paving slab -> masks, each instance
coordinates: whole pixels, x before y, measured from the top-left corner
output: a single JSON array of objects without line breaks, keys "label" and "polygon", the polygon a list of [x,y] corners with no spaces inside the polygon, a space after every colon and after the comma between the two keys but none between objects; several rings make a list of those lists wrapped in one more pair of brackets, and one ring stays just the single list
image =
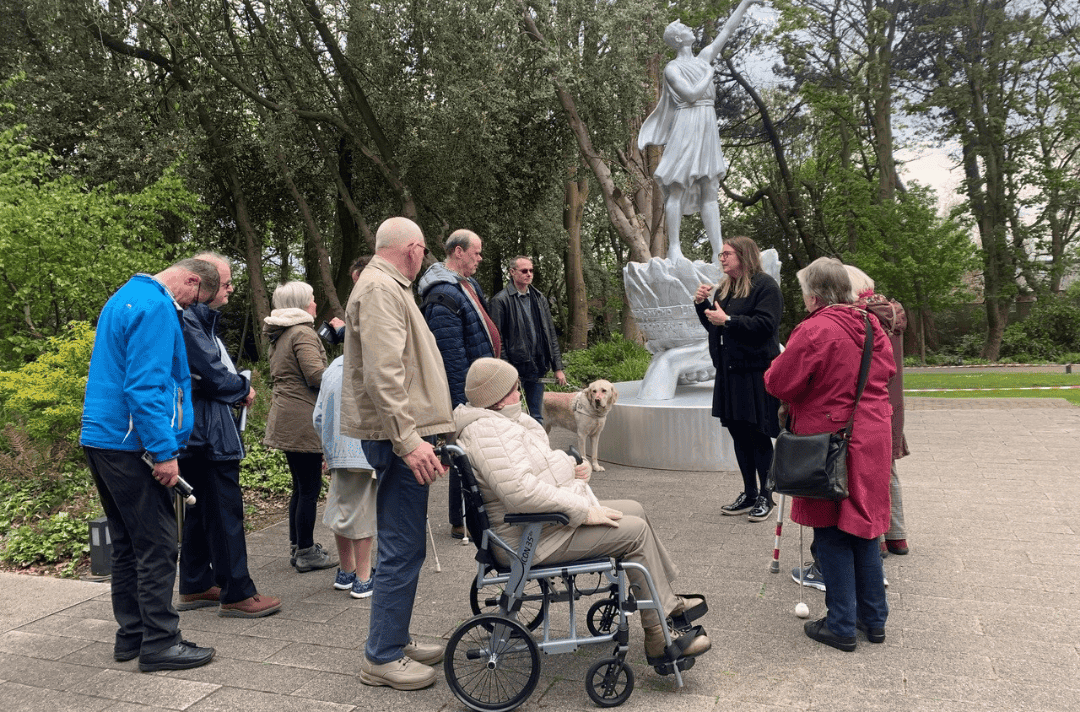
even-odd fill
[{"label": "paving slab", "polygon": [[[792,609],[805,601],[815,617],[825,614],[823,593],[795,585],[789,572],[808,556],[809,531],[800,549],[799,526],[785,522],[779,575],[768,573],[776,524],[719,515],[719,507],[734,497],[742,482],[737,473],[655,471],[611,465],[592,480],[598,497],[640,499],[681,570],[678,590],[705,593],[712,609],[704,621],[714,646],[686,675],[682,690],[646,665],[635,621],[628,658],[637,683],[623,710],[856,711],[884,710],[1080,712],[1080,410],[1061,399],[947,399],[908,398],[906,433],[913,453],[898,463],[912,554],[885,559],[890,616],[884,645],[871,645],[861,638],[856,653],[844,654],[807,639]],[[283,596],[283,611],[258,621],[220,618],[212,607],[180,614],[185,638],[218,648],[214,662],[196,670],[140,674],[136,662],[112,661],[112,622],[108,584],[0,574],[0,710],[180,710],[233,712],[284,710],[454,712],[462,709],[443,678],[426,691],[404,692],[364,686],[357,678],[371,602],[332,589],[333,570],[298,574],[288,566],[287,525],[283,522],[248,536],[253,576],[261,591]],[[420,581],[412,632],[425,640],[446,639],[470,614],[466,594],[476,567],[473,547],[451,539],[445,519],[447,484],[433,484],[430,519],[441,571],[430,548]],[[542,658],[539,685],[520,710],[528,712],[594,709],[582,684],[590,664],[608,654],[607,646]],[[568,431],[554,431],[556,447],[573,442]],[[320,523],[315,540],[331,545],[333,537]],[[564,609],[552,616],[557,630],[568,626]]]}]

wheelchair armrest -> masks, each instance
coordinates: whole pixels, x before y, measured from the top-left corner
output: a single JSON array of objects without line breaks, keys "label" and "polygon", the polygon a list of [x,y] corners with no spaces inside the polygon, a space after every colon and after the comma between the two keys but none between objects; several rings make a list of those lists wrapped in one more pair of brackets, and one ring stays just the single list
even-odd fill
[{"label": "wheelchair armrest", "polygon": [[503,521],[508,524],[550,523],[557,523],[565,525],[569,524],[569,517],[565,514],[561,512],[552,512],[548,513],[516,513],[506,514]]}]

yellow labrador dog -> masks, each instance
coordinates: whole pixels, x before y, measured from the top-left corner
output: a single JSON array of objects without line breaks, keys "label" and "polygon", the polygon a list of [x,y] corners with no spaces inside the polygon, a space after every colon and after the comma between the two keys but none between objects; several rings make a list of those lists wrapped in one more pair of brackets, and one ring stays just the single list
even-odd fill
[{"label": "yellow labrador dog", "polygon": [[576,433],[578,437],[578,449],[583,458],[589,461],[594,471],[605,471],[597,460],[599,437],[606,423],[606,417],[617,400],[618,392],[608,380],[596,380],[577,393],[545,392],[543,398],[543,422],[545,431],[550,433],[551,429],[557,425]]}]

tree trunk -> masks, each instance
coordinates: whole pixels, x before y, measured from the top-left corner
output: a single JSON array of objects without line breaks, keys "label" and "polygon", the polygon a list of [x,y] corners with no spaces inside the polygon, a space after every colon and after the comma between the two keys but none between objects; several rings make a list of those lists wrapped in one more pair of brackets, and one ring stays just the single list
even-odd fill
[{"label": "tree trunk", "polygon": [[581,229],[585,204],[588,197],[588,180],[584,177],[574,181],[576,167],[571,169],[571,176],[565,185],[564,226],[569,235],[568,256],[566,263],[566,286],[569,299],[570,349],[582,349],[587,347],[588,327],[588,305],[583,273],[581,238]]}]

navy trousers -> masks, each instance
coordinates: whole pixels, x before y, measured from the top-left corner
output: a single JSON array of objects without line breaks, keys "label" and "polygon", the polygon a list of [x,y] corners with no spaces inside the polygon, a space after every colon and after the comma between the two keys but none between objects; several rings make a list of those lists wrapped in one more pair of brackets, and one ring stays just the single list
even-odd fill
[{"label": "navy trousers", "polygon": [[151,469],[141,458],[141,453],[85,447],[84,451],[108,520],[112,545],[111,593],[114,616],[119,626],[115,642],[115,650],[140,650],[141,655],[157,653],[180,642],[179,616],[172,604],[172,596],[176,573],[178,547],[173,492],[155,480]]},{"label": "navy trousers", "polygon": [[888,608],[879,546],[876,539],[865,539],[846,533],[834,527],[814,528],[814,548],[826,587],[825,599],[828,610],[827,625],[836,636],[851,637],[856,636],[856,620],[861,620],[868,628],[884,628],[888,614]]},{"label": "navy trousers", "polygon": [[253,596],[257,591],[248,571],[242,492],[239,482],[240,461],[212,461],[199,453],[179,459],[181,474],[193,489],[198,502],[186,510],[181,551],[179,593],[184,594],[200,593],[215,585],[221,588],[220,601],[225,604],[238,602]]}]

